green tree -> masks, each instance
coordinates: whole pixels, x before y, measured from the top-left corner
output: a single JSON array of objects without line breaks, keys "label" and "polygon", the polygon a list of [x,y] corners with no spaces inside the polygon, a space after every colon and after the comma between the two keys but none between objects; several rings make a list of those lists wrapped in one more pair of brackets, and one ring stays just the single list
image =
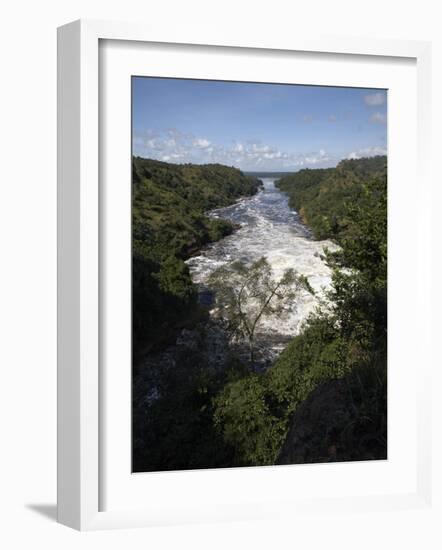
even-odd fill
[{"label": "green tree", "polygon": [[[324,236],[334,237],[340,248],[324,255],[332,271],[333,286],[328,295],[327,307],[317,312],[304,324],[303,331],[293,339],[270,368],[262,373],[252,373],[236,381],[226,384],[215,400],[214,420],[226,443],[234,449],[236,463],[244,465],[273,464],[279,460],[287,462],[312,462],[326,460],[353,460],[385,458],[387,434],[387,182],[384,174],[372,174],[384,161],[380,158],[342,164],[337,173],[309,171],[301,175],[312,189],[310,197],[300,195],[313,220],[319,220],[324,211],[329,220],[336,218],[339,222],[336,230]],[[284,440],[294,453],[280,455]],[[327,455],[329,446],[335,448],[333,458]],[[314,226],[316,237],[324,226]],[[300,198],[295,189],[292,197]],[[322,177],[328,179],[327,188]],[[328,202],[324,198],[334,198]]]},{"label": "green tree", "polygon": [[215,290],[216,309],[215,314],[227,323],[227,328],[232,338],[246,341],[249,347],[250,361],[253,365],[255,358],[255,345],[257,329],[264,318],[274,316],[282,319],[289,314],[295,306],[295,299],[301,291],[314,292],[305,276],[299,275],[292,269],[287,269],[279,279],[274,279],[271,267],[266,258],[262,257],[250,265],[237,261],[217,269],[211,276],[209,280],[209,286]]},{"label": "green tree", "polygon": [[184,164],[180,165],[133,157],[132,162],[132,235],[133,269],[132,283],[133,299],[133,340],[134,364],[147,350],[160,348],[173,341],[180,329],[192,319],[198,318],[201,312],[196,299],[196,289],[192,282],[185,260],[208,243],[218,240],[234,231],[234,225],[226,220],[212,218],[206,215],[207,210],[229,205],[242,196],[250,196],[257,192],[261,184],[257,178],[248,176],[237,169],[215,164],[206,165]]}]

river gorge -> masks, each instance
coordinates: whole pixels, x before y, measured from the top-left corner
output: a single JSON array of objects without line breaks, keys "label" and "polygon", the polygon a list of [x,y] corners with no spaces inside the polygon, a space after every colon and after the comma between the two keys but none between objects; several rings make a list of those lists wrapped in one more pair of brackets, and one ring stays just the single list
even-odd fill
[{"label": "river gorge", "polygon": [[299,295],[289,316],[283,319],[276,317],[270,317],[263,320],[259,333],[260,340],[272,349],[275,356],[281,351],[289,339],[299,333],[302,323],[313,311],[331,284],[331,272],[322,257],[325,248],[335,251],[336,245],[330,241],[316,241],[297,213],[289,208],[287,195],[278,189],[273,178],[263,178],[263,187],[256,195],[244,198],[230,206],[209,212],[211,217],[226,219],[240,227],[233,234],[208,246],[197,255],[187,261],[193,281],[197,286],[202,296],[209,290],[207,284],[210,274],[216,269],[227,263],[239,260],[247,264],[265,256],[270,264],[275,278],[281,277],[285,269],[291,268],[307,278],[315,294],[303,292]]}]

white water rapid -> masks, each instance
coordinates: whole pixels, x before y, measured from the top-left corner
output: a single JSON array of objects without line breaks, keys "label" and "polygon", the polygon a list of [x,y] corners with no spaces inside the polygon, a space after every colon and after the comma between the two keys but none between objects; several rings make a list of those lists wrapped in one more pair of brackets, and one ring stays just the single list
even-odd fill
[{"label": "white water rapid", "polygon": [[335,251],[336,245],[329,241],[314,241],[306,227],[300,220],[296,212],[289,209],[287,196],[274,186],[274,179],[263,178],[264,188],[254,196],[245,198],[231,206],[211,211],[211,216],[230,220],[242,227],[229,236],[210,245],[197,256],[191,258],[187,261],[193,281],[203,290],[208,277],[212,271],[226,263],[238,260],[248,263],[265,256],[271,265],[275,278],[280,277],[286,268],[291,268],[307,277],[315,292],[314,296],[308,293],[300,295],[289,317],[284,319],[267,318],[261,323],[260,333],[267,336],[271,347],[277,352],[283,348],[289,337],[295,336],[299,331],[302,323],[314,309],[320,297],[324,297],[324,290],[330,287],[331,279],[330,270],[320,257],[325,247]]}]

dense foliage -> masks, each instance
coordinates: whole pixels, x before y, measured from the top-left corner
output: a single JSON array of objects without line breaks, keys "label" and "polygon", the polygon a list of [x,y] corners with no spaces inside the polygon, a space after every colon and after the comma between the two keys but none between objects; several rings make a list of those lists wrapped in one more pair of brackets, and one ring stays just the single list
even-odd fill
[{"label": "dense foliage", "polygon": [[[227,466],[232,464],[233,450],[225,441],[213,422],[213,407],[212,400],[228,381],[230,369],[226,363],[221,370],[214,368],[209,361],[202,337],[194,348],[182,347],[176,352],[169,368],[160,367],[155,373],[157,355],[146,368],[151,367],[154,372],[139,372],[135,377],[133,383],[133,471],[147,471],[170,470]],[[146,403],[145,393],[153,387],[161,396]]]},{"label": "dense foliage", "polygon": [[[386,458],[387,298],[387,205],[386,158],[379,158],[344,161],[335,169],[319,170],[305,170],[282,180],[281,188],[289,188],[291,203],[304,213],[317,236],[336,239],[342,248],[335,253],[326,252],[326,259],[333,271],[333,290],[329,293],[330,307],[310,317],[302,333],[293,339],[271,368],[262,374],[252,374],[227,385],[216,398],[215,421],[224,434],[224,438],[236,451],[235,461],[243,465],[272,464],[276,461],[284,462]],[[310,396],[309,406],[314,408],[316,402],[328,404],[327,413],[302,426],[297,425],[306,415],[296,410]],[[339,379],[340,401],[332,392],[328,384]],[[297,428],[302,434],[301,443],[293,444]],[[309,450],[303,453],[298,448],[303,445]],[[332,396],[327,403],[324,394]],[[324,455],[324,448],[333,450]]]},{"label": "dense foliage", "polygon": [[[226,342],[219,344],[226,349],[220,364],[212,364],[210,358],[214,357],[206,324],[192,320],[197,338],[179,349],[159,373],[143,372],[161,397],[146,404],[144,395],[137,397],[137,391],[143,392],[143,382],[135,379],[134,437],[135,441],[134,469],[138,471],[342,460],[366,460],[386,457],[387,392],[387,198],[386,157],[341,162],[335,169],[304,170],[280,180],[279,186],[289,194],[291,206],[300,212],[317,237],[334,239],[340,246],[338,252],[325,252],[326,261],[332,269],[333,283],[328,306],[319,310],[306,322],[302,332],[291,341],[271,367],[266,370],[255,369],[252,361],[243,361]],[[174,255],[160,254],[163,244],[143,248],[145,242],[140,238],[139,249],[149,251],[139,261],[153,262],[157,267],[152,276],[163,294],[145,294],[146,305],[177,296],[191,303],[193,290],[181,258],[190,252],[188,248],[174,248]],[[169,219],[174,227],[174,204],[152,202],[142,219],[149,231],[158,212],[165,217],[158,225],[160,233],[168,231]],[[178,192],[174,198],[184,221],[189,220],[187,201]],[[196,233],[201,244],[210,230],[203,212],[196,211],[203,221]],[[142,180],[146,189],[150,189],[152,179],[139,169],[135,158],[134,167],[138,175],[134,187]],[[166,181],[155,196],[157,202],[167,187]],[[152,163],[160,172],[164,169],[161,163]],[[144,276],[143,265],[139,263],[139,277]],[[256,183],[252,182],[247,192],[254,192]],[[134,206],[134,229],[138,222]],[[177,218],[174,232],[181,220]]]},{"label": "dense foliage", "polygon": [[375,157],[341,161],[336,168],[324,169],[305,169],[280,179],[276,184],[281,190],[287,192],[289,196],[289,205],[297,211],[303,220],[313,231],[316,237],[320,239],[329,238],[337,238],[351,231],[352,225],[348,217],[348,204],[362,205],[366,197],[364,187],[368,181],[374,178],[386,178],[387,160],[385,156],[377,156]]},{"label": "dense foliage", "polygon": [[135,157],[133,161],[132,224],[133,268],[133,342],[135,358],[142,351],[168,340],[177,327],[181,327],[198,316],[195,290],[184,260],[207,243],[217,240],[232,232],[233,228],[228,221],[210,218],[204,213],[208,210],[228,205],[240,197],[254,194],[258,189],[260,180],[245,175],[237,169],[219,165],[179,165]]}]

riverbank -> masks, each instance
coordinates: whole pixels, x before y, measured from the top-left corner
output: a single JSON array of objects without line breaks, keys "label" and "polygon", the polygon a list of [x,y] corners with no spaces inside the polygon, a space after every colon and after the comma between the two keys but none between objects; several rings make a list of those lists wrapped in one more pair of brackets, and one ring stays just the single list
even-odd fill
[{"label": "riverbank", "polygon": [[[185,265],[199,291],[210,288],[210,276],[216,270],[238,262],[246,266],[265,255],[275,280],[289,268],[305,274],[316,294],[297,295],[288,316],[272,313],[261,326],[260,343],[264,349],[276,353],[267,366],[259,356],[242,354],[240,346],[247,346],[247,334],[239,346],[229,338],[220,320],[215,323],[210,317],[182,331],[171,348],[149,354],[143,367],[133,378],[133,411],[134,471],[148,471],[268,465],[280,462],[312,462],[381,459],[386,456],[386,390],[386,179],[373,178],[363,182],[363,201],[339,206],[352,223],[353,239],[342,239],[340,249],[330,241],[316,241],[296,214],[289,208],[287,195],[274,187],[274,181],[264,181],[264,189],[255,195],[211,212],[210,217],[221,220],[222,216],[241,226],[236,232],[204,247],[199,255],[189,258]],[[270,335],[280,341],[269,342]],[[323,296],[329,300],[324,308]],[[334,246],[334,252],[323,251]]]},{"label": "riverbank", "polygon": [[140,357],[149,351],[156,351],[174,340],[178,332],[200,317],[196,291],[191,279],[185,260],[209,243],[218,240],[233,232],[234,227],[229,221],[207,217],[206,212],[214,208],[231,204],[241,197],[254,195],[260,187],[259,180],[245,175],[235,168],[218,165],[179,165],[134,157],[133,164],[132,231],[133,352],[134,364],[138,363]]}]

